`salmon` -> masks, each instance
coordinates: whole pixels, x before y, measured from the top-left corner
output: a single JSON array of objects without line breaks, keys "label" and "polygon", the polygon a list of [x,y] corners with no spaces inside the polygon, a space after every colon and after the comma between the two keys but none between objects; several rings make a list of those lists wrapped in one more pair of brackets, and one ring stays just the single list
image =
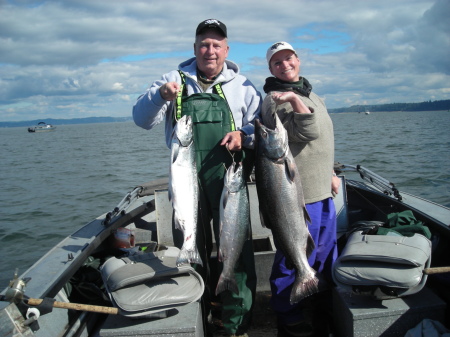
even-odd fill
[{"label": "salmon", "polygon": [[251,239],[250,213],[248,195],[244,177],[242,163],[236,164],[234,161],[227,170],[224,179],[224,186],[220,203],[220,242],[218,256],[219,261],[223,262],[223,267],[216,289],[216,295],[226,290],[229,290],[237,294],[239,293],[235,277],[234,269],[242,251],[245,241]]},{"label": "salmon", "polygon": [[198,178],[195,157],[195,145],[193,140],[192,117],[185,115],[177,121],[172,134],[171,147],[171,162],[169,174],[169,199],[172,203],[174,211],[174,220],[175,228],[183,232],[184,241],[176,262],[178,266],[185,264],[192,263],[203,265],[196,244],[196,237],[198,214],[198,205],[199,195]]},{"label": "salmon", "polygon": [[255,170],[256,185],[259,202],[260,217],[263,225],[271,230],[278,247],[286,257],[286,266],[291,269],[295,267],[295,281],[290,296],[290,303],[294,304],[319,291],[319,281],[316,271],[310,267],[307,259],[316,246],[309,232],[307,223],[311,222],[306,209],[299,172],[289,148],[287,132],[275,113],[275,128],[271,129],[263,125],[259,120],[255,120],[255,147],[256,151]]}]

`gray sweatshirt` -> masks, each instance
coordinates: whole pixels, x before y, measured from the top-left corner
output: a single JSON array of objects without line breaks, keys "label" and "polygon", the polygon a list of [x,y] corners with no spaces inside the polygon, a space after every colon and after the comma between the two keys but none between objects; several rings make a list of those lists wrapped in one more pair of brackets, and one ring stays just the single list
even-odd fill
[{"label": "gray sweatshirt", "polygon": [[[309,97],[298,95],[304,103],[312,112],[311,114],[294,112],[290,103],[285,103],[277,106],[271,97],[270,93],[264,98],[262,109],[262,119],[265,124],[265,115],[272,114],[276,111],[281,121],[288,132],[290,149],[297,165],[300,175],[306,203],[311,203],[323,200],[332,196],[332,190],[331,185],[334,160],[334,140],[333,125],[322,98],[311,92]],[[271,119],[266,118],[266,122]],[[274,126],[267,125],[269,128]]]},{"label": "gray sweatshirt", "polygon": [[[217,83],[221,83],[223,91],[232,112],[237,130],[241,130],[247,135],[244,146],[252,149],[254,138],[254,119],[259,118],[261,103],[261,95],[247,78],[240,74],[238,66],[233,62],[226,60],[222,72],[206,91],[212,94],[213,86]],[[176,82],[181,84],[181,78],[178,71],[174,70],[162,76],[160,80],[155,81],[145,93],[139,97],[133,108],[133,117],[135,124],[145,129],[150,129],[165,119],[165,133],[167,146],[170,148],[171,137],[173,126],[173,101],[166,101],[161,97],[159,89],[162,85],[168,82]],[[179,65],[179,69],[186,75],[186,83],[188,95],[203,92],[202,88],[197,82],[196,58],[192,58]]]}]

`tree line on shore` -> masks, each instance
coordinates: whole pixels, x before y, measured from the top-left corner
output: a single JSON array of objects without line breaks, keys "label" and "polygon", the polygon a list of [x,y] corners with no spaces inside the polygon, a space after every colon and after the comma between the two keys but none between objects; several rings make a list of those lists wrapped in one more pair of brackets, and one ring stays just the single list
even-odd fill
[{"label": "tree line on shore", "polygon": [[450,100],[430,101],[432,100],[424,102],[416,103],[396,103],[376,105],[356,105],[349,107],[330,109],[327,110],[331,113],[354,112],[363,112],[368,111],[372,112],[377,111],[428,111],[434,111],[443,110],[450,111]]},{"label": "tree line on shore", "polygon": [[[450,111],[450,100],[441,100],[437,101],[430,101],[418,103],[397,103],[377,105],[356,105],[349,107],[329,109],[327,110],[331,113],[356,112],[362,112],[369,111],[371,112],[380,111],[436,111],[441,110]],[[0,127],[28,127],[36,124],[41,121],[45,121],[49,124],[58,125],[75,124],[102,123],[132,121],[131,115],[127,117],[93,117],[69,119],[43,119],[31,121],[4,122],[0,122]]]}]

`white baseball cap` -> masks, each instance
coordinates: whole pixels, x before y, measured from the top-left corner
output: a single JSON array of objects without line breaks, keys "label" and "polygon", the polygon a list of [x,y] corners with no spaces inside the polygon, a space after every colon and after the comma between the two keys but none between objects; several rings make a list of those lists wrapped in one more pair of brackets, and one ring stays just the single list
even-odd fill
[{"label": "white baseball cap", "polygon": [[282,41],[275,43],[269,47],[266,54],[266,58],[269,66],[270,66],[270,61],[273,55],[278,52],[282,50],[290,50],[294,52],[296,55],[296,52],[292,46],[289,43]]}]

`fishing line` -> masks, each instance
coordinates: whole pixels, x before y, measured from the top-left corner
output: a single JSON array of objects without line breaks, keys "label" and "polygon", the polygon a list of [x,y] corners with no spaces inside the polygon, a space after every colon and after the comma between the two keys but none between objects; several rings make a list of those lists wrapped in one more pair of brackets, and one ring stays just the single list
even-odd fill
[{"label": "fishing line", "polygon": [[387,216],[387,213],[380,209],[377,205],[367,198],[360,192],[354,187],[352,186],[348,186],[347,184],[347,188],[348,187],[357,194],[361,197],[367,202],[370,204],[376,209],[384,215]]},{"label": "fishing line", "polygon": [[[232,163],[236,163],[235,162],[234,156],[235,154],[233,151],[233,153],[229,150],[228,145],[228,143],[226,143],[226,148],[228,152],[232,158]],[[225,164],[224,165],[225,167]]]}]

